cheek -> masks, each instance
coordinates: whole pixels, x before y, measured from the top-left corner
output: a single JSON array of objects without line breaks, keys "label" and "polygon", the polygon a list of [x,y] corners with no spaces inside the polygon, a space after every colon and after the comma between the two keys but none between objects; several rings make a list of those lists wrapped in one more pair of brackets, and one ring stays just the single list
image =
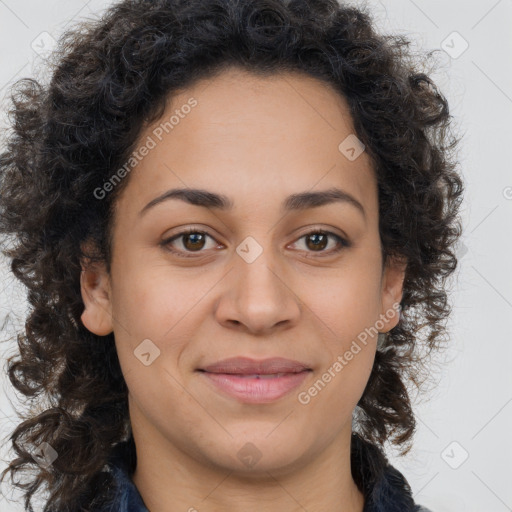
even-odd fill
[{"label": "cheek", "polygon": [[380,307],[380,268],[377,261],[371,261],[360,260],[361,265],[355,265],[343,269],[329,281],[328,287],[322,282],[311,280],[308,284],[308,293],[306,302],[312,312],[325,353],[316,379],[311,387],[306,390],[300,403],[323,409],[332,407],[332,413],[341,419],[354,408],[363,392],[370,375],[374,360],[377,340],[377,332],[376,323],[379,319]]},{"label": "cheek", "polygon": [[365,344],[358,340],[347,339],[339,340],[331,345],[331,357],[317,372],[309,387],[303,389],[297,397],[302,411],[313,421],[318,422],[317,427],[320,431],[342,423],[349,418],[363,393],[371,373],[375,355],[375,344],[369,337]]},{"label": "cheek", "polygon": [[[190,269],[175,270],[167,263],[161,261],[153,263],[148,259],[142,260],[138,259],[132,263],[128,261],[123,265],[118,265],[112,299],[113,303],[113,312],[126,328],[132,337],[138,338],[153,337],[157,339],[162,337],[179,322],[204,298],[215,283],[211,273],[201,273],[197,271],[192,274]],[[176,330],[181,326],[176,325]]]},{"label": "cheek", "polygon": [[355,337],[367,327],[373,325],[378,318],[381,307],[380,272],[380,267],[372,262],[361,261],[361,264],[348,265],[331,274],[328,279],[319,279],[299,276],[301,290],[308,290],[300,295],[319,321],[327,327],[331,334],[328,338],[332,338],[334,333],[344,340]]},{"label": "cheek", "polygon": [[[135,375],[134,390],[137,386],[137,379],[144,374],[145,383],[153,382],[157,385],[164,381],[170,390],[176,383],[167,372],[179,375],[181,361],[186,351],[190,349],[190,342],[207,314],[208,296],[219,277],[206,272],[201,275],[178,271],[162,264],[152,264],[148,260],[138,265],[128,265],[127,259],[123,268],[118,267],[115,284],[112,291],[114,323],[116,346],[123,373]],[[144,366],[144,357],[147,362],[152,361],[148,367]]]}]

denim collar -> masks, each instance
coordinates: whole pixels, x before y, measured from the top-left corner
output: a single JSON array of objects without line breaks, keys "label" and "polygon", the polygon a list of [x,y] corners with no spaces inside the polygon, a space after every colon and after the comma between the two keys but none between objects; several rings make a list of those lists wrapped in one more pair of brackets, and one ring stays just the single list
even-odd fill
[{"label": "denim collar", "polygon": [[[363,512],[432,512],[426,508],[414,503],[410,486],[404,476],[397,469],[390,465],[385,457],[379,449],[354,434],[352,439],[351,456],[351,462],[354,479],[361,489],[365,498],[365,504]],[[143,501],[139,492],[132,480],[128,462],[125,454],[129,442],[124,441],[116,446],[109,460],[109,468],[114,476],[115,486],[112,496],[112,500],[97,512],[149,512]]]}]

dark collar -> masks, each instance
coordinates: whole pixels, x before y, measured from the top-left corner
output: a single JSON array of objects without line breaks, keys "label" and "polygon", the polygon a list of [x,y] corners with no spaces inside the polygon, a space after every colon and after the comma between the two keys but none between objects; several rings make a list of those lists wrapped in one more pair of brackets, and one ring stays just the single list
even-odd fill
[{"label": "dark collar", "polygon": [[[395,468],[389,464],[385,456],[380,449],[364,440],[356,434],[352,434],[351,461],[353,477],[365,497],[365,503],[364,512],[430,512],[429,510],[414,503],[410,486],[404,476]],[[109,467],[113,474],[116,486],[109,504],[97,512],[149,512],[131,478],[135,464],[133,439],[131,442],[125,441],[116,445],[109,460]]]}]

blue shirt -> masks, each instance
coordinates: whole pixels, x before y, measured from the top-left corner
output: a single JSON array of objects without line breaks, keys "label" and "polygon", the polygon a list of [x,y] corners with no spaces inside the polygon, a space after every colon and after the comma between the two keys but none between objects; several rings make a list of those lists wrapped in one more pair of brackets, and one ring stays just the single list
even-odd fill
[{"label": "blue shirt", "polygon": [[[375,459],[368,458],[370,447],[364,443],[353,437],[353,443],[357,443],[357,450],[352,450],[352,469],[355,481],[361,479],[365,499],[364,512],[432,512],[426,508],[414,503],[410,487],[404,476],[395,468],[389,464],[385,458],[381,456],[383,471],[376,470]],[[109,460],[108,466],[114,478],[115,486],[112,493],[110,502],[93,512],[149,512],[143,501],[139,492],[132,480],[128,464],[121,448],[125,446],[126,442],[118,444]],[[373,446],[371,450],[377,450]]]}]

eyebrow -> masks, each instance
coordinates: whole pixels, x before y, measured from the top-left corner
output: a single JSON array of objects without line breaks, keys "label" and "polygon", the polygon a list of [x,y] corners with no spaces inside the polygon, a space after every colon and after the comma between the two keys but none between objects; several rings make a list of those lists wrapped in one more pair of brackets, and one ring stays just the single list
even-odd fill
[{"label": "eyebrow", "polygon": [[[233,201],[223,194],[219,194],[202,189],[190,188],[170,189],[145,205],[139,213],[139,217],[158,204],[171,199],[176,199],[181,200],[193,205],[208,208],[227,211],[232,209],[234,205]],[[339,202],[351,205],[360,211],[360,212],[366,220],[366,214],[363,206],[357,199],[347,192],[338,188],[334,187],[323,191],[309,192],[303,192],[290,195],[283,201],[283,210],[290,211],[303,210]]]}]

